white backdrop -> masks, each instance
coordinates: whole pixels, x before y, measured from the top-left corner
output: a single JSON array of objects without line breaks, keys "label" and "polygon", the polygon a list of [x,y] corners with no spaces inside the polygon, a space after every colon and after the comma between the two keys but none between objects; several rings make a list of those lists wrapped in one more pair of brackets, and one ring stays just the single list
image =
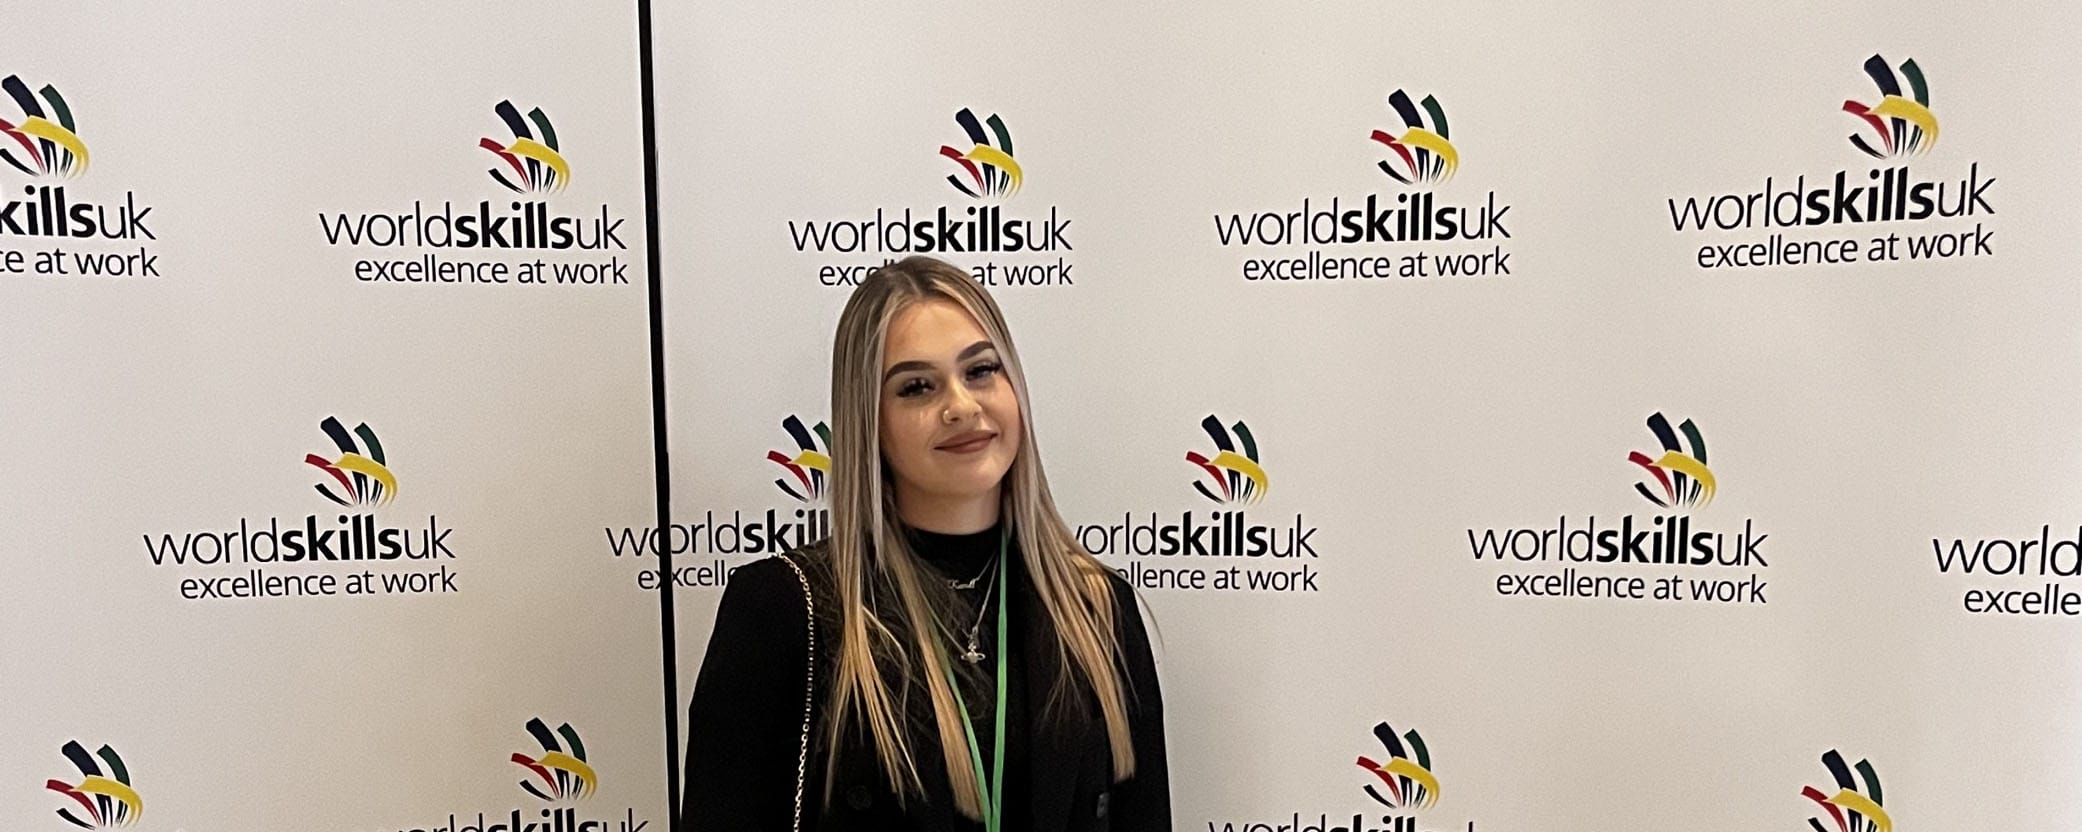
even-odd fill
[{"label": "white backdrop", "polygon": [[[2073,217],[2071,50],[2082,20],[2064,5],[1925,3],[1834,6],[1328,4],[1137,9],[1111,4],[666,4],[657,10],[657,102],[673,529],[654,537],[635,12],[623,4],[368,4],[304,10],[232,2],[169,10],[86,3],[11,13],[0,81],[16,76],[38,114],[1,89],[0,210],[0,672],[0,828],[34,830],[127,823],[151,830],[466,830],[563,818],[625,832],[667,825],[655,547],[675,546],[681,702],[692,685],[726,570],[822,532],[810,461],[824,444],[830,333],[848,286],[927,220],[960,236],[971,211],[1038,231],[1045,250],[939,252],[989,281],[1024,348],[1042,447],[1064,509],[1090,545],[1140,583],[1159,630],[1180,830],[1393,830],[1826,829],[2066,829],[2080,825],[2082,526]],[[255,530],[302,530],[344,553],[350,526],[385,533],[433,559],[286,560]],[[458,216],[555,218],[599,248],[538,248],[508,219],[493,246],[455,244]],[[41,196],[63,186],[66,205],[137,220],[151,235],[50,237]],[[1232,522],[1291,557],[1153,553],[1165,535],[1218,552]],[[1855,247],[1856,263],[1739,265],[1787,243]],[[1666,563],[1650,533],[1673,523],[1731,565]],[[429,257],[508,282],[400,280]],[[941,149],[1019,166],[1018,184],[971,174]],[[1413,203],[1435,217],[1426,236],[1389,210]],[[1392,786],[1358,765],[1401,757]],[[1688,205],[1737,227],[1688,228]],[[1625,560],[1597,561],[1593,525]],[[1441,215],[1483,232],[1446,240]]]},{"label": "white backdrop", "polygon": [[[572,808],[575,819],[666,825],[656,609],[597,563],[601,523],[643,523],[651,514],[640,138],[633,9],[608,4],[581,15],[560,4],[343,4],[297,11],[259,2],[194,5],[72,4],[0,12],[11,38],[0,74],[61,92],[92,162],[77,178],[32,177],[0,164],[0,193],[61,184],[74,201],[145,205],[159,276],[116,279],[7,274],[0,284],[1,505],[0,658],[0,829],[69,830],[60,808],[93,825],[96,812],[46,784],[80,788],[90,776],[60,752],[68,742],[118,755],[144,810],[125,816],[137,830],[457,830]],[[321,223],[451,204],[459,215],[524,199],[579,218],[610,212],[628,251],[330,245]],[[147,549],[195,533],[339,526],[344,513],[405,531],[414,551],[433,517],[448,553],[429,560],[279,561],[263,537],[255,554],[212,565],[155,563]],[[358,260],[415,261],[429,254],[446,261],[565,264],[634,259],[627,286],[360,281]],[[564,190],[518,196],[486,173],[506,166],[479,141],[516,142],[494,107],[508,100],[551,121],[570,175]],[[396,487],[338,507],[313,486],[343,487],[304,457],[343,458],[319,425],[328,416],[376,435]],[[554,800],[549,781],[510,759],[551,754],[527,729],[538,718],[561,752],[591,768],[598,790]],[[334,596],[184,598],[188,580],[226,592],[255,569],[271,579],[333,577]],[[121,251],[135,242],[33,238],[6,231],[0,249]],[[431,571],[436,580],[392,588],[384,582]],[[8,98],[0,117],[19,126],[26,115]],[[554,730],[569,724],[585,754]],[[357,577],[374,591],[346,594]]]},{"label": "white backdrop", "polygon": [[[847,288],[821,285],[822,267],[874,263],[902,253],[803,249],[804,226],[994,206],[1007,219],[1066,221],[1067,252],[946,254],[990,276],[1026,354],[1044,456],[1073,523],[1171,527],[1237,509],[1281,551],[1298,528],[1314,551],[1297,558],[1139,555],[1125,529],[1107,560],[1148,580],[1201,578],[1206,589],[1144,588],[1161,631],[1179,829],[1367,826],[1426,830],[1803,829],[1837,822],[1802,789],[1840,797],[1823,754],[1836,749],[1862,795],[1903,829],[2071,828],[2081,822],[2076,607],[2064,615],[1968,614],[1969,590],[2082,592],[2072,550],[2063,576],[1941,573],[1931,540],[2077,538],[2076,337],[2072,222],[2058,206],[2082,185],[2062,149],[2078,118],[2045,99],[2076,76],[2063,57],[2082,20],[2055,4],[1655,5],[1329,4],[1136,9],[1085,2],[1039,6],[896,4],[661,10],[661,141],[676,514],[795,507],[766,451],[796,452],[780,420],[825,418],[829,335]],[[1677,231],[1671,202],[1792,187],[1857,187],[1902,164],[1950,211],[1967,177],[1980,189],[1971,216]],[[1469,541],[1516,530],[1525,556],[1540,532],[1655,527],[1666,516],[1717,536],[1729,566],[1594,562],[1477,558]],[[1413,193],[1501,224],[1508,238],[1321,243],[1287,239],[1288,213],[1383,206]],[[1911,102],[1903,61],[1915,61],[1938,130],[1905,159],[1874,159],[1846,138],[1887,147],[1844,103],[1883,101],[1864,65],[1876,53]],[[1699,249],[1771,241],[1897,238],[1894,261],[1702,268]],[[1701,456],[1677,427],[1690,419],[1718,490],[1704,505],[1662,509],[1634,490],[1665,450],[1646,422],[1660,412],[1686,456]],[[975,146],[955,117],[962,109],[1008,127],[1022,187],[976,200],[946,181],[969,175],[938,149]],[[1192,487],[1217,482],[1185,457],[1218,453],[1202,420],[1249,429],[1269,483],[1256,502],[1221,506]],[[1373,727],[1420,734],[1440,789],[1435,804],[1404,808],[1354,760],[1390,758]],[[1406,186],[1378,168],[1411,129],[1388,103],[1398,89],[1458,154],[1451,178]],[[1248,260],[1392,257],[1395,278],[1248,280]],[[691,687],[716,589],[682,597],[680,684]],[[1638,579],[1644,598],[1526,597],[1519,590],[1561,591],[1565,579]],[[1978,230],[1990,251],[1911,260],[1909,239]],[[1227,222],[1264,214],[1281,245],[1222,241]],[[1011,285],[1004,268],[1060,261],[1070,284]],[[1442,256],[1472,255],[1483,276],[1438,277]]]}]

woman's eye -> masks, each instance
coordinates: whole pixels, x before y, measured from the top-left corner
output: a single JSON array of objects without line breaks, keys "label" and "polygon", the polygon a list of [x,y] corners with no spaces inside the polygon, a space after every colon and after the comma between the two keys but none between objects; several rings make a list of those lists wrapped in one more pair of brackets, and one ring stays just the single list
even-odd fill
[{"label": "woman's eye", "polygon": [[970,380],[979,380],[996,374],[1002,370],[1002,365],[996,362],[982,362],[969,368],[967,375]]},{"label": "woman's eye", "polygon": [[930,391],[931,387],[930,383],[923,379],[917,378],[912,378],[901,383],[895,394],[900,398],[908,398],[923,394]]}]

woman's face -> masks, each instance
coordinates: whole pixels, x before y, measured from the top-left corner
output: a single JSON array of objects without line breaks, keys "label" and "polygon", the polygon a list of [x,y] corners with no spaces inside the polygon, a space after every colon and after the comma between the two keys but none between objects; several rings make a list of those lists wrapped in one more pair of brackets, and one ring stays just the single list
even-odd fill
[{"label": "woman's face", "polygon": [[896,494],[900,507],[939,502],[954,506],[986,497],[994,502],[1003,478],[1018,452],[1022,429],[1019,405],[997,350],[976,321],[957,303],[939,298],[918,301],[900,310],[892,320],[885,344],[879,401],[881,451],[894,473]]}]

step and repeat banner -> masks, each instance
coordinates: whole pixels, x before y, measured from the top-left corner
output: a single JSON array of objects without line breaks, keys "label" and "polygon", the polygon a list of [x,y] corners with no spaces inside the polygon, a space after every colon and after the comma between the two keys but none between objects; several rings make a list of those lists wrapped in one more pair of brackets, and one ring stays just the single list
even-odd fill
[{"label": "step and repeat banner", "polygon": [[608,3],[578,15],[566,4],[70,4],[0,11],[8,35],[0,66],[0,586],[0,829],[270,830],[639,832],[667,827],[657,612],[597,562],[599,528],[652,517],[641,138],[633,7]]},{"label": "step and repeat banner", "polygon": [[635,593],[660,544],[676,552],[682,691],[690,689],[728,569],[822,534],[830,333],[851,287],[882,262],[923,252],[969,267],[1003,304],[1027,358],[1037,430],[1062,505],[1083,543],[1139,587],[1160,633],[1178,829],[1214,832],[2073,829],[2082,824],[2082,458],[2073,211],[2082,187],[2066,145],[2082,121],[2063,101],[2077,13],[2059,4],[1405,4],[1223,4],[1188,8],[1095,3],[677,5],[658,9],[661,183],[675,524],[665,537],[619,536],[606,553]]},{"label": "step and repeat banner", "polygon": [[[923,252],[969,267],[1005,307],[1028,362],[1037,430],[1064,510],[1082,542],[1139,587],[1160,642],[1178,829],[1214,832],[1413,832],[1699,828],[1868,832],[2082,827],[2082,431],[2082,293],[2076,292],[2071,51],[2082,17],[2059,3],[1701,7],[1227,3],[1183,10],[1115,4],[659,4],[655,37],[672,524],[655,524],[636,11],[625,3],[372,3],[316,9],[228,1],[169,9],[85,2],[12,14],[0,60],[0,450],[0,829],[642,832],[667,828],[665,709],[683,707],[731,569],[827,534],[828,351],[846,293],[880,263]],[[663,701],[658,591],[678,600],[678,702]]]}]

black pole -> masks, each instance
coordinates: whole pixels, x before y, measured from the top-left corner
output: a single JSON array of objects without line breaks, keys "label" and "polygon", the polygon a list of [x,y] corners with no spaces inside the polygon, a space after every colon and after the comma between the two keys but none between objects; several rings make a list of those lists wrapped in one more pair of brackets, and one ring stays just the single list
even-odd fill
[{"label": "black pole", "polygon": [[651,7],[649,0],[637,0],[641,122],[643,153],[652,428],[657,544],[655,548],[660,576],[659,599],[666,752],[667,814],[669,830],[679,829],[680,769],[675,613],[669,528],[671,510],[665,355],[663,334],[660,224]]}]

